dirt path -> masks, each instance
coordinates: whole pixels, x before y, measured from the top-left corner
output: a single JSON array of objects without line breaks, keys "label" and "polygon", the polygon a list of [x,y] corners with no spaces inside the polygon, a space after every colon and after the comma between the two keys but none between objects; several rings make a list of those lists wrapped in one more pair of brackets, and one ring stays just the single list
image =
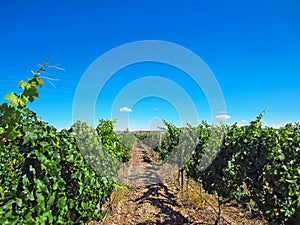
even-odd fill
[{"label": "dirt path", "polygon": [[[170,179],[166,181],[160,181],[160,173],[169,171],[157,171],[153,166],[157,161],[157,155],[152,151],[148,149],[138,140],[131,151],[131,159],[126,167],[120,170],[120,174],[133,188],[125,188],[121,190],[115,190],[112,196],[110,204],[107,205],[107,215],[101,224],[118,225],[127,225],[132,224],[136,225],[157,224],[161,225],[178,224],[214,224],[217,217],[215,210],[211,207],[203,202],[190,188],[188,192],[184,192],[174,180]],[[234,207],[228,207],[224,211],[224,218],[228,221],[221,224],[262,224],[261,221],[256,221],[246,220],[242,213]],[[214,204],[215,199],[207,195],[207,200]]]},{"label": "dirt path", "polygon": [[125,184],[130,186],[135,187],[147,186],[153,184],[163,183],[163,181],[171,177],[172,173],[175,175],[177,171],[165,165],[163,166],[158,166],[159,162],[158,157],[158,153],[157,153],[150,149],[146,146],[140,141],[136,141],[132,150],[131,151],[131,158],[129,162],[125,165],[123,167],[119,172],[119,177]]}]

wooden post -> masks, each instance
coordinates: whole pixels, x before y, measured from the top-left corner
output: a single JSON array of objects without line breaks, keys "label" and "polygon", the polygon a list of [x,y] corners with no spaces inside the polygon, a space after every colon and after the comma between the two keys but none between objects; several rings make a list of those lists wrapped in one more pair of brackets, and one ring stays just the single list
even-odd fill
[{"label": "wooden post", "polygon": [[184,171],[182,167],[181,170],[181,186],[183,190],[184,182]]}]

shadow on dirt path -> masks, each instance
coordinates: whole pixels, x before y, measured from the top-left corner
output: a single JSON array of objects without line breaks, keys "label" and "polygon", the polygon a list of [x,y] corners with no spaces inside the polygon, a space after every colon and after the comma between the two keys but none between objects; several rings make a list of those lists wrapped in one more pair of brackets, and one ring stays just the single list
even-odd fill
[{"label": "shadow on dirt path", "polygon": [[[149,189],[143,193],[143,194],[140,198],[136,199],[136,203],[140,204],[144,202],[148,202],[153,206],[159,209],[159,214],[164,217],[163,221],[156,221],[155,225],[156,224],[188,224],[189,220],[185,217],[178,211],[171,207],[180,207],[180,205],[176,202],[175,197],[175,195],[169,191],[168,187],[162,183],[158,183],[160,184],[152,185],[148,186]],[[152,221],[144,221],[137,224],[139,225],[146,224],[150,224],[154,222]]]}]

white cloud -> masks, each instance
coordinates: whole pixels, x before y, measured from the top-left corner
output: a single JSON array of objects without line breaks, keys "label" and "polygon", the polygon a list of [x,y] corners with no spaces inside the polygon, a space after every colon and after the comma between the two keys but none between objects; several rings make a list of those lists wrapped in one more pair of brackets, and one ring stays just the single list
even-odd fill
[{"label": "white cloud", "polygon": [[118,110],[121,112],[132,112],[132,109],[125,106],[121,108]]},{"label": "white cloud", "polygon": [[214,118],[219,119],[226,119],[224,120],[229,119],[232,117],[230,115],[222,114],[218,115]]},{"label": "white cloud", "polygon": [[248,121],[246,120],[241,120],[242,123],[246,123]]}]

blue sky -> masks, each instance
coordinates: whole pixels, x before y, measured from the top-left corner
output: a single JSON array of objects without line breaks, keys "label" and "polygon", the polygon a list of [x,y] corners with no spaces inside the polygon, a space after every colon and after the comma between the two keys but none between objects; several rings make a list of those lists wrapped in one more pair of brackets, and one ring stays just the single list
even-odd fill
[{"label": "blue sky", "polygon": [[[279,0],[212,1],[140,0],[124,1],[120,0],[102,1],[0,1],[0,98],[4,98],[5,94],[11,91],[18,91],[17,82],[31,76],[30,70],[37,69],[37,64],[42,63],[49,59],[52,65],[59,64],[65,71],[50,69],[46,76],[60,79],[54,82],[56,89],[46,82],[40,93],[40,98],[29,106],[45,120],[58,128],[68,127],[73,123],[72,112],[73,100],[77,85],[88,67],[100,56],[112,49],[130,42],[146,40],[161,40],[175,43],[189,49],[202,58],[214,74],[222,90],[226,105],[226,114],[230,115],[228,123],[249,121],[265,109],[269,110],[264,118],[264,124],[277,125],[290,122],[300,122],[299,112],[300,82],[300,2],[296,0],[279,1]],[[116,117],[119,121],[128,116],[130,129],[148,129],[158,122],[160,117],[177,124],[191,121],[181,121],[179,110],[184,102],[178,92],[172,89],[172,81],[182,88],[190,97],[197,110],[199,119],[211,120],[208,102],[202,90],[180,70],[158,63],[142,63],[124,68],[112,76],[100,91],[95,109],[96,119]],[[112,108],[119,93],[128,85],[146,76],[154,76],[167,79],[171,82],[162,88],[165,94],[173,93],[179,101],[175,103],[153,95],[139,100],[131,109],[131,112],[121,112]],[[128,91],[127,97],[132,98],[146,87],[152,90],[157,84],[149,82],[147,86]],[[125,99],[122,106],[128,107]]]}]

